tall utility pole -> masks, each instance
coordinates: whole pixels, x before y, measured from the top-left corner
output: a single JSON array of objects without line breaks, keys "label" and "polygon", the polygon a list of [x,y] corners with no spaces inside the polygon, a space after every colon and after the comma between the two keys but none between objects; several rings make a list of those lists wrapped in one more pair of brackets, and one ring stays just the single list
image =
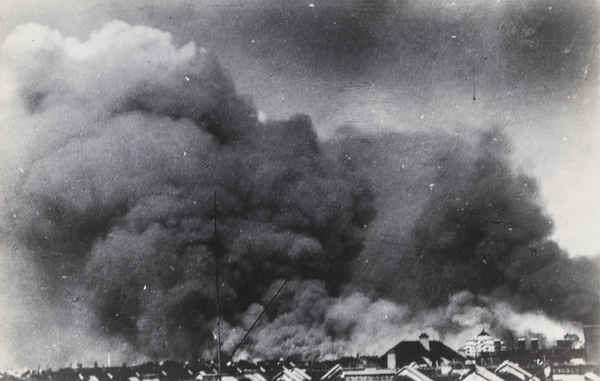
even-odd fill
[{"label": "tall utility pole", "polygon": [[220,303],[219,280],[219,261],[218,250],[217,227],[217,192],[218,191],[214,190],[213,221],[214,219],[214,245],[215,267],[215,277],[216,299],[217,332],[217,354],[218,378],[219,381],[221,380],[221,362],[220,349],[221,343],[220,320]]}]

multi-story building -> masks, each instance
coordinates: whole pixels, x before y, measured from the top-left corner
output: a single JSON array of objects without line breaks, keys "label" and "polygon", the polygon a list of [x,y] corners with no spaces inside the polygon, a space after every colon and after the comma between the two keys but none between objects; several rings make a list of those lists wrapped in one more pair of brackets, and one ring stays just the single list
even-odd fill
[{"label": "multi-story building", "polygon": [[479,334],[476,339],[467,340],[464,346],[458,351],[461,353],[467,358],[474,359],[478,358],[485,354],[490,353],[494,353],[504,351],[506,350],[505,342],[499,339],[493,338],[483,329]]}]

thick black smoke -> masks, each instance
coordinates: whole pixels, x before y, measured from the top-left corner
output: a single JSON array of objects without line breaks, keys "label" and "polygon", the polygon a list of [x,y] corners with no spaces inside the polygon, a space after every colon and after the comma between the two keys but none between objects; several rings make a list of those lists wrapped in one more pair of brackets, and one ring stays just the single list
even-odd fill
[{"label": "thick black smoke", "polygon": [[[495,331],[538,332],[560,324],[546,316],[571,319],[598,296],[598,267],[587,260],[573,261],[548,239],[552,223],[539,206],[535,181],[510,168],[508,144],[498,129],[484,130],[476,140],[444,134],[407,133],[376,136],[346,131],[328,143],[319,142],[310,118],[300,115],[281,121],[259,121],[252,103],[236,93],[234,85],[213,56],[192,43],[177,48],[168,33],[114,21],[81,42],[36,24],[22,25],[4,42],[1,75],[8,88],[2,100],[1,126],[8,139],[2,142],[3,236],[11,246],[16,269],[33,269],[25,284],[11,286],[13,295],[36,299],[18,306],[35,312],[14,327],[10,342],[40,342],[35,348],[56,347],[57,353],[40,350],[16,361],[77,361],[81,352],[92,359],[102,351],[115,351],[124,359],[196,358],[213,356],[216,312],[215,253],[219,261],[225,353],[233,349],[285,278],[291,280],[243,347],[241,355],[266,357],[296,354],[311,358],[357,353],[380,353],[401,338],[410,338],[426,327],[456,344],[480,324],[489,324]],[[48,326],[61,327],[73,339],[69,345],[50,335],[31,338],[28,324],[40,333]],[[217,191],[217,242],[214,238],[213,192]],[[515,323],[529,315],[537,318],[537,324]],[[13,279],[7,271],[5,285]]]},{"label": "thick black smoke", "polygon": [[[215,250],[221,267],[222,316],[228,324],[237,324],[238,314],[260,298],[275,280],[293,277],[326,281],[328,293],[335,294],[346,279],[346,261],[359,253],[366,224],[373,219],[372,197],[365,182],[323,153],[309,117],[296,116],[288,120],[259,123],[253,105],[236,94],[233,85],[213,58],[192,44],[176,49],[167,34],[153,29],[112,22],[83,43],[60,36],[57,32],[35,25],[22,26],[5,43],[7,73],[15,82],[14,99],[22,114],[13,120],[33,136],[22,148],[26,157],[12,169],[22,171],[10,199],[8,230],[27,251],[29,260],[43,273],[41,281],[49,297],[78,299],[94,313],[93,323],[106,334],[121,337],[138,351],[156,358],[175,357],[195,358],[214,347],[212,333],[215,316]],[[217,242],[213,238],[213,191],[217,191]]]},{"label": "thick black smoke", "polygon": [[431,307],[446,304],[449,297],[461,291],[484,295],[493,295],[509,301],[520,309],[540,310],[560,319],[572,319],[588,309],[598,297],[599,283],[598,260],[572,259],[549,239],[552,232],[552,220],[541,208],[535,179],[515,171],[510,164],[510,143],[500,129],[490,129],[482,132],[475,140],[446,134],[388,134],[383,137],[352,136],[339,141],[339,148],[359,173],[363,173],[374,184],[379,215],[368,231],[366,247],[354,267],[356,281],[360,290],[393,299],[398,302]]}]

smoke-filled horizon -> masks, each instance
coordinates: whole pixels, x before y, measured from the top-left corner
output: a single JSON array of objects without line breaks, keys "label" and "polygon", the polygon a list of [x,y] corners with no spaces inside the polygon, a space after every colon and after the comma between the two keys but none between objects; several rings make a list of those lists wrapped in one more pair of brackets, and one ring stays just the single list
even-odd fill
[{"label": "smoke-filled horizon", "polygon": [[[511,139],[494,125],[481,125],[476,135],[438,131],[373,133],[342,126],[326,140],[320,139],[310,116],[300,114],[277,120],[264,119],[249,97],[241,95],[215,55],[191,42],[178,44],[170,34],[155,28],[112,20],[81,41],[46,26],[31,23],[17,27],[2,44],[2,127],[0,188],[2,192],[2,285],[7,291],[1,300],[7,311],[2,320],[0,357],[8,367],[100,361],[110,351],[116,361],[211,358],[215,350],[215,251],[219,261],[224,354],[232,350],[286,278],[290,280],[237,354],[251,359],[298,355],[311,360],[359,353],[380,354],[399,341],[426,331],[456,347],[485,327],[497,336],[541,335],[550,342],[579,329],[574,320],[599,300],[599,258],[572,258],[552,240],[553,221],[544,210],[536,179],[511,165]],[[213,193],[217,191],[217,245],[213,240]]]}]

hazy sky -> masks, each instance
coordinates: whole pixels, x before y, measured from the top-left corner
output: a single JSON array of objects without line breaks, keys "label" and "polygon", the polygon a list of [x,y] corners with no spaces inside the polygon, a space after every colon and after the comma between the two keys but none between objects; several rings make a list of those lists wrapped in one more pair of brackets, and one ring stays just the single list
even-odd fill
[{"label": "hazy sky", "polygon": [[[477,323],[506,321],[525,333],[538,326],[548,338],[561,337],[563,327],[552,319],[572,319],[597,297],[597,277],[588,259],[568,260],[600,254],[600,147],[599,82],[600,4],[596,1],[326,1],[322,0],[192,1],[52,1],[0,0],[0,39],[2,44],[0,98],[4,120],[0,176],[3,210],[0,283],[8,290],[0,301],[11,306],[1,318],[0,355],[14,352],[14,364],[27,364],[34,359],[62,362],[80,355],[87,360],[112,350],[133,361],[157,347],[161,357],[203,352],[198,342],[210,342],[214,310],[198,308],[213,303],[208,223],[212,217],[210,203],[213,187],[224,191],[222,204],[233,217],[223,225],[230,276],[224,293],[233,307],[223,313],[229,325],[243,329],[286,276],[300,278],[252,344],[256,353],[269,353],[281,341],[276,332],[291,330],[290,337],[302,336],[317,358],[330,348],[325,336],[334,335],[350,352],[379,335],[388,341],[418,333],[424,314],[435,332],[449,333],[454,345],[469,337]],[[305,331],[314,322],[305,316],[318,317],[318,330],[309,338]],[[397,271],[414,270],[405,282],[397,282]],[[168,328],[146,335],[157,320]],[[545,238],[551,233],[566,254]],[[256,120],[253,106],[237,94],[248,95],[258,112]],[[412,269],[414,257],[426,258]],[[420,273],[440,280],[419,279]],[[33,331],[36,340],[22,340]],[[395,246],[384,246],[390,236]],[[443,320],[459,316],[460,322]]]},{"label": "hazy sky", "polygon": [[1,37],[5,37],[18,24],[29,22],[40,23],[82,40],[105,23],[114,19],[156,28],[172,33],[176,45],[193,41],[215,53],[233,78],[239,91],[252,97],[258,108],[270,118],[278,118],[301,112],[311,116],[320,135],[327,138],[339,125],[350,125],[367,130],[418,130],[443,129],[466,134],[490,125],[497,125],[513,138],[516,149],[514,162],[539,178],[544,201],[556,224],[556,239],[573,255],[597,254],[600,244],[600,204],[594,200],[600,192],[600,134],[598,126],[598,31],[599,8],[595,1],[402,1],[262,1],[129,1],[45,2],[6,0],[1,3]]},{"label": "hazy sky", "polygon": [[239,91],[252,97],[258,108],[270,118],[278,118],[301,112],[311,116],[321,136],[326,137],[340,125],[351,125],[361,129],[417,130],[442,129],[468,134],[474,130],[496,124],[512,137],[516,146],[515,165],[523,167],[541,181],[542,195],[556,224],[556,238],[573,256],[598,253],[600,245],[600,204],[594,200],[600,192],[600,132],[598,115],[599,7],[595,1],[406,1],[262,1],[135,1],[45,2],[6,0],[1,3],[1,37],[5,37],[16,25],[28,22],[40,23],[83,40],[94,30],[113,19],[157,28],[171,33],[176,43],[183,44],[193,41],[215,53],[230,73]]}]

